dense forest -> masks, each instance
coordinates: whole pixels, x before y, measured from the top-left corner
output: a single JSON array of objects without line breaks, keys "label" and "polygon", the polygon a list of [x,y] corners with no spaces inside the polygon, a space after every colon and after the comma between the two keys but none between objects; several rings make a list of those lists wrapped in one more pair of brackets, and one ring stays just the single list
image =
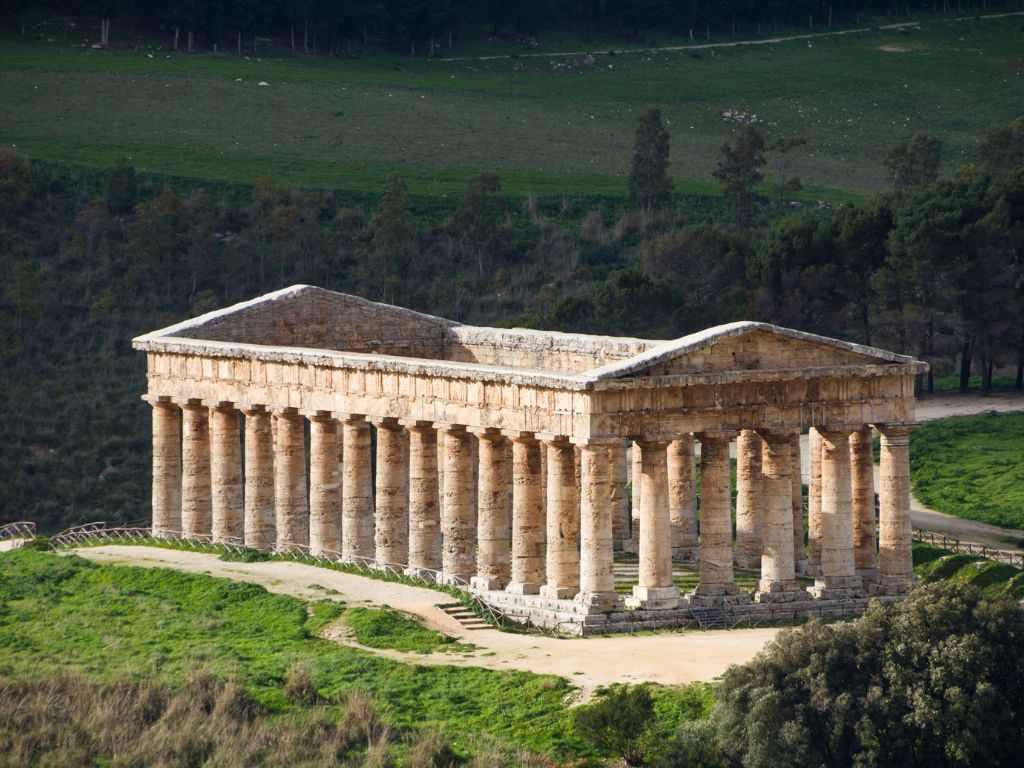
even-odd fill
[{"label": "dense forest", "polygon": [[[1020,8],[1019,0],[776,0],[488,0],[473,3],[466,0],[215,0],[206,3],[195,0],[60,0],[43,4],[51,11],[99,21],[101,44],[116,44],[118,27],[155,29],[172,36],[175,47],[183,50],[212,49],[258,50],[261,40],[287,40],[293,50],[306,54],[350,51],[354,43],[365,43],[372,37],[415,52],[437,53],[440,48],[451,47],[462,23],[490,24],[494,35],[511,35],[524,42],[531,42],[529,35],[550,25],[560,25],[587,33],[601,32],[623,35],[650,44],[654,30],[693,39],[719,34],[767,34],[790,28],[829,29],[836,25],[860,25],[863,18],[904,18],[913,14],[957,14],[1001,11]],[[0,17],[16,23],[36,5],[29,0],[3,0],[0,4]]]},{"label": "dense forest", "polygon": [[981,373],[984,388],[1002,368],[1022,387],[1024,352],[1024,118],[989,135],[976,165],[964,166],[953,180],[937,179],[934,140],[922,135],[893,149],[887,162],[894,190],[832,210],[792,210],[792,205],[760,195],[767,148],[753,126],[722,147],[716,175],[725,189],[724,203],[714,215],[692,218],[664,195],[664,164],[646,145],[645,131],[653,128],[657,148],[667,152],[667,134],[651,113],[640,121],[630,200],[593,209],[568,199],[547,204],[502,196],[499,176],[484,171],[470,181],[463,199],[445,214],[413,210],[402,179],[393,174],[372,206],[336,199],[329,193],[283,188],[267,177],[257,180],[243,197],[196,188],[163,186],[123,162],[100,175],[28,162],[9,149],[0,154],[0,410],[6,443],[0,459],[0,519],[33,519],[50,528],[86,519],[135,519],[148,509],[148,408],[142,401],[144,360],[129,348],[133,336],[291,283],[311,283],[470,322],[669,338],[735,319],[760,319],[916,354],[942,372]]}]

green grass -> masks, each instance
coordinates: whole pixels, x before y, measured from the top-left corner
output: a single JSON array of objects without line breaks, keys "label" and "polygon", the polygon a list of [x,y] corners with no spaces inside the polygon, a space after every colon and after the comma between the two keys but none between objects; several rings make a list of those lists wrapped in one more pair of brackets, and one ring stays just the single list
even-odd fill
[{"label": "green grass", "polygon": [[945,419],[927,423],[912,433],[910,459],[913,490],[916,497],[927,506],[945,513],[1011,528],[1024,529],[1024,413],[993,414]]},{"label": "green grass", "polygon": [[1005,564],[991,561],[975,556],[951,553],[941,549],[922,544],[914,543],[914,570],[924,583],[945,580],[960,584],[971,584],[977,587],[990,597],[1007,596],[1017,599],[1024,597],[1024,572]]},{"label": "green grass", "polygon": [[417,621],[390,608],[366,608],[358,607],[348,609],[344,614],[344,622],[352,631],[357,641],[362,645],[369,647],[427,654],[437,651],[448,652],[466,652],[475,650],[475,646],[456,642],[454,638],[425,627]]},{"label": "green grass", "polygon": [[804,198],[854,196],[883,187],[882,159],[891,146],[916,130],[932,131],[944,141],[946,170],[976,157],[979,142],[990,128],[1016,118],[1018,105],[1005,96],[1022,86],[1020,18],[988,21],[930,21],[922,31],[870,33],[745,48],[598,57],[595,67],[556,72],[550,59],[456,61],[377,56],[353,59],[241,58],[221,54],[177,55],[155,50],[103,51],[82,48],[75,39],[33,44],[11,36],[0,42],[0,100],[5,106],[0,141],[35,159],[94,167],[107,166],[123,154],[145,171],[205,181],[247,183],[267,173],[288,184],[375,194],[388,173],[396,169],[408,178],[412,195],[454,200],[461,195],[467,179],[482,167],[497,171],[512,194],[622,196],[625,190],[636,114],[652,105],[661,107],[673,136],[673,170],[679,193],[718,194],[710,174],[718,146],[735,133],[736,124],[722,122],[721,109],[758,114],[769,136],[804,135],[810,142],[793,169],[808,185]]}]

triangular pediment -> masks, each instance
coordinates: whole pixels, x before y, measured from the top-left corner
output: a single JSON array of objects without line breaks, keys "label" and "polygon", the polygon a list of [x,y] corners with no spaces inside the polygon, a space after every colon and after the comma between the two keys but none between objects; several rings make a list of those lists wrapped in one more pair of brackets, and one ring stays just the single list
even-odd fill
[{"label": "triangular pediment", "polygon": [[912,358],[873,348],[763,323],[738,322],[712,328],[662,344],[632,358],[594,370],[591,374],[601,380],[685,374],[709,374],[736,371],[813,369],[915,362]]}]

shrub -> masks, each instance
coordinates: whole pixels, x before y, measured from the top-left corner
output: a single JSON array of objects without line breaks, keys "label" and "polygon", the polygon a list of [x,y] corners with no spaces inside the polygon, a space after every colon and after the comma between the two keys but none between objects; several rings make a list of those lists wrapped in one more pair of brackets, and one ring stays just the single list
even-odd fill
[{"label": "shrub", "polygon": [[582,739],[596,749],[619,756],[630,766],[640,766],[643,762],[654,717],[654,699],[646,686],[613,686],[598,702],[578,708],[573,715],[574,727]]}]

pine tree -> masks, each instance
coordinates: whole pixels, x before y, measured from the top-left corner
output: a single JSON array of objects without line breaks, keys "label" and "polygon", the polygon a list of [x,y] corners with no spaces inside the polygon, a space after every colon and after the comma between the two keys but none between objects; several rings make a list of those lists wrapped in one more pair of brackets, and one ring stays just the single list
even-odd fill
[{"label": "pine tree", "polygon": [[725,186],[725,197],[733,213],[738,226],[744,227],[749,224],[755,208],[762,200],[761,196],[754,192],[754,187],[764,179],[763,174],[759,169],[765,164],[764,153],[765,146],[764,137],[758,129],[751,125],[745,125],[733,145],[726,143],[721,146],[719,163],[712,175]]},{"label": "pine tree", "polygon": [[660,110],[650,109],[638,118],[631,172],[629,178],[629,194],[630,202],[649,211],[658,207],[671,198],[672,180],[667,174],[670,153],[669,134],[662,121]]}]

